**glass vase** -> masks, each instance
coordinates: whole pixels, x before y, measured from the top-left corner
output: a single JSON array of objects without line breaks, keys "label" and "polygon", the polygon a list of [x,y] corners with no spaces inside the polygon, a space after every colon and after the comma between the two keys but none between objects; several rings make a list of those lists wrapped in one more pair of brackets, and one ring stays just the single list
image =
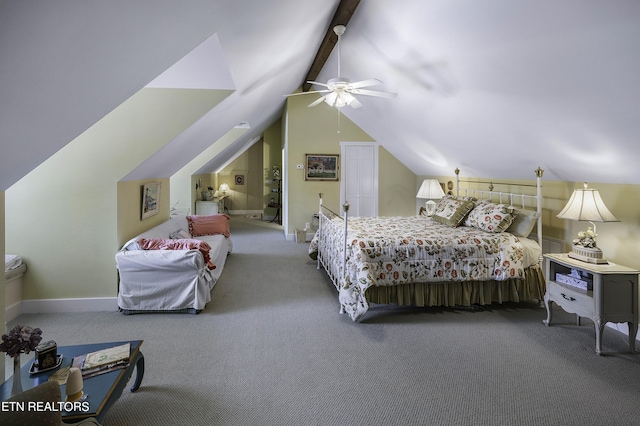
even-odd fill
[{"label": "glass vase", "polygon": [[12,384],[11,397],[15,396],[23,392],[22,387],[21,378],[20,357],[20,353],[13,358],[13,364],[14,368],[13,375],[13,380]]}]

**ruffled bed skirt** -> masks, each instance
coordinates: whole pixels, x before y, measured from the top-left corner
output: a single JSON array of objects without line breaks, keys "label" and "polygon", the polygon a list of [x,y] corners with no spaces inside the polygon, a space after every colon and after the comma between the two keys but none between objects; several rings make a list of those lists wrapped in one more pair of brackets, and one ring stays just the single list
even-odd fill
[{"label": "ruffled bed skirt", "polygon": [[439,306],[450,307],[457,306],[486,305],[509,301],[518,302],[528,300],[542,300],[546,290],[543,272],[538,264],[525,269],[525,278],[520,280],[515,279],[503,281],[440,282],[436,283],[414,283],[395,286],[389,286],[369,287],[364,294],[369,303],[425,307],[426,306]]}]

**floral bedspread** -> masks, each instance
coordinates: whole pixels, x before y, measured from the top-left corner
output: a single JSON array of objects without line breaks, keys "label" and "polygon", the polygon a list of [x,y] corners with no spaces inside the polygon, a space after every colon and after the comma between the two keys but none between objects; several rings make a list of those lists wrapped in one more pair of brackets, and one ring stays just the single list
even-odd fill
[{"label": "floral bedspread", "polygon": [[344,241],[344,224],[342,218],[326,219],[312,241],[309,251],[320,250],[320,255],[329,275],[335,277],[334,282],[338,288],[341,312],[346,312],[355,321],[368,310],[368,304],[364,296],[365,290],[371,286],[389,286],[411,283],[486,280],[524,279],[523,249],[517,237],[508,233],[490,233],[471,227],[452,228],[435,222],[427,217],[366,217],[348,218],[347,261],[343,263]]}]

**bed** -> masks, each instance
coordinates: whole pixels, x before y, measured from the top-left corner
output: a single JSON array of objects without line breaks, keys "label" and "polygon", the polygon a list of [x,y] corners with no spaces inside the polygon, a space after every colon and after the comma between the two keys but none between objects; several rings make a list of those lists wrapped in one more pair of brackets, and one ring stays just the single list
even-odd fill
[{"label": "bed", "polygon": [[[325,207],[320,193],[319,226],[309,248],[310,255],[317,258],[319,268],[323,266],[339,293],[340,312],[348,314],[354,322],[360,320],[373,304],[389,304],[419,306],[469,307],[509,301],[542,300],[545,290],[545,284],[541,266],[542,258],[540,244],[534,240],[542,241],[541,207],[541,169],[536,170],[535,195],[493,191],[493,183],[488,190],[460,189],[459,170],[456,169],[456,193],[440,200],[434,217],[420,215],[409,217],[349,217],[346,204],[343,217]],[[538,227],[534,239],[528,238],[534,227]]]}]

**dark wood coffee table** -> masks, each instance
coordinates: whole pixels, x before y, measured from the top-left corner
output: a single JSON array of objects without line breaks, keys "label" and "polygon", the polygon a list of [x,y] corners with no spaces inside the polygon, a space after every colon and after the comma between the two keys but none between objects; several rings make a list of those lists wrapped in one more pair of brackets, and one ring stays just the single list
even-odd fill
[{"label": "dark wood coffee table", "polygon": [[[76,422],[85,418],[94,417],[101,423],[107,411],[121,395],[133,373],[134,369],[137,371],[135,381],[130,391],[135,392],[141,384],[144,374],[144,358],[140,350],[143,340],[129,341],[131,348],[130,362],[127,368],[113,371],[89,378],[84,379],[84,393],[89,396],[84,400],[89,403],[89,410],[85,412],[62,412],[63,422]],[[71,365],[73,357],[127,343],[127,341],[116,342],[58,347],[58,354],[64,355],[61,365],[56,369],[38,374],[30,375],[29,371],[31,367],[30,363],[21,368],[21,377],[23,390],[27,390],[47,381],[51,375],[60,369]],[[11,378],[0,386],[0,397],[3,402],[10,397],[12,385]],[[61,385],[61,393],[64,401],[66,394],[66,385]]]}]

